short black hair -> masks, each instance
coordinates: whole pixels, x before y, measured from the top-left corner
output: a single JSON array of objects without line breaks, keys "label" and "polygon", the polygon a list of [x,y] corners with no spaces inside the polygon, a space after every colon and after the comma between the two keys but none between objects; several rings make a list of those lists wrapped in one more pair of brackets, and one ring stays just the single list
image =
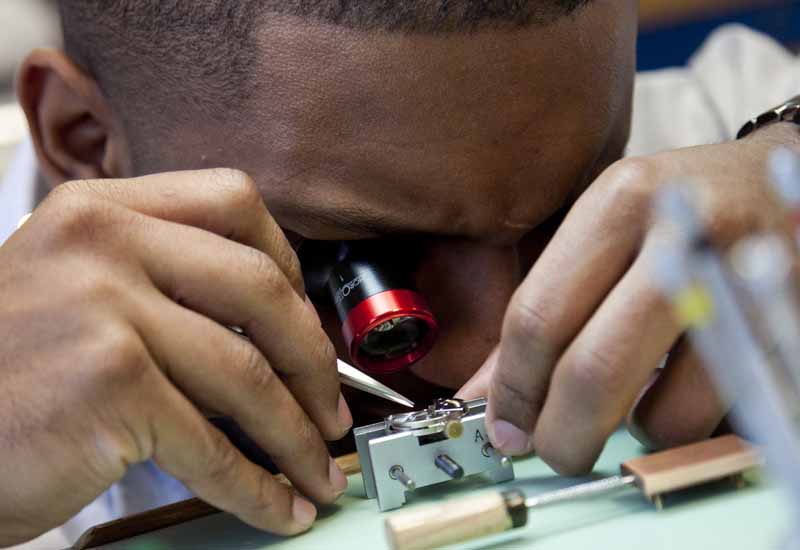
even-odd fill
[{"label": "short black hair", "polygon": [[578,10],[591,0],[59,0],[66,52],[96,79],[109,98],[123,111],[127,105],[139,109],[157,105],[161,110],[170,99],[186,107],[199,107],[212,118],[220,105],[229,105],[246,100],[253,66],[258,57],[253,38],[253,29],[270,14],[291,15],[356,29],[411,33],[445,33],[470,32],[493,27],[521,27],[549,24]]}]

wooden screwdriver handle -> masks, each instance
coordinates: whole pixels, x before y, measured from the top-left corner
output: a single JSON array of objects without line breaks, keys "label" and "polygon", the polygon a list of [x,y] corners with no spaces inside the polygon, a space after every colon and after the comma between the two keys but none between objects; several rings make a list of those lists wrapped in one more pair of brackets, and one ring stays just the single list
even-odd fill
[{"label": "wooden screwdriver handle", "polygon": [[386,520],[387,539],[392,550],[415,550],[435,548],[505,531],[523,524],[527,517],[527,511],[524,507],[524,497],[520,491],[511,491],[507,493],[490,492],[463,499],[457,499],[393,515]]},{"label": "wooden screwdriver handle", "polygon": [[659,495],[704,484],[712,481],[739,474],[762,465],[763,458],[759,450],[748,442],[734,435],[728,435],[636,458],[625,462],[621,468],[623,475],[635,475],[638,488],[646,497],[652,499]]}]

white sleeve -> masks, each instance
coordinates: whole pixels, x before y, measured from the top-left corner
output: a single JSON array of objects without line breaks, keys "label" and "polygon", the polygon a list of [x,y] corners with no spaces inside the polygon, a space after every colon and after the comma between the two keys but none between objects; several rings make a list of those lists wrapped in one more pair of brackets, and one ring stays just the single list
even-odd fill
[{"label": "white sleeve", "polygon": [[733,139],[743,124],[748,120],[800,93],[800,59],[769,37],[740,25],[727,25],[715,31],[684,68],[668,69],[637,74],[634,98],[634,111],[628,155],[644,155],[660,151]]}]

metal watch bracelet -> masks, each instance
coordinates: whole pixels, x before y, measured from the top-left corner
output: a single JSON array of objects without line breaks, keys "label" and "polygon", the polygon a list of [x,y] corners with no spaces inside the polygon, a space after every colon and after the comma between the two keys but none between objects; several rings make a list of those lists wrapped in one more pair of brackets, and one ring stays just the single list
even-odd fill
[{"label": "metal watch bracelet", "polygon": [[775,123],[782,122],[791,122],[800,125],[800,95],[798,95],[779,106],[762,114],[746,123],[740,130],[737,135],[737,139],[741,139],[747,136],[756,130]]}]

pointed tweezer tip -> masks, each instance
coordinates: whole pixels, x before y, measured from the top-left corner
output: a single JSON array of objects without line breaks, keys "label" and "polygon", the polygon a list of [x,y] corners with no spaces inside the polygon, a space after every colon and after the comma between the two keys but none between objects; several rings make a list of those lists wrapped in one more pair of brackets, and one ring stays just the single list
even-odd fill
[{"label": "pointed tweezer tip", "polygon": [[415,403],[411,400],[398,392],[387,387],[383,386],[384,390],[383,392],[383,397],[396,403],[411,408],[415,408]]},{"label": "pointed tweezer tip", "polygon": [[404,397],[403,398],[399,398],[395,400],[396,402],[409,408],[413,408],[415,407],[415,403],[409,399],[408,399]]},{"label": "pointed tweezer tip", "polygon": [[340,380],[345,384],[355,388],[410,408],[415,408],[414,402],[369,376],[355,367],[341,360],[337,360]]}]

